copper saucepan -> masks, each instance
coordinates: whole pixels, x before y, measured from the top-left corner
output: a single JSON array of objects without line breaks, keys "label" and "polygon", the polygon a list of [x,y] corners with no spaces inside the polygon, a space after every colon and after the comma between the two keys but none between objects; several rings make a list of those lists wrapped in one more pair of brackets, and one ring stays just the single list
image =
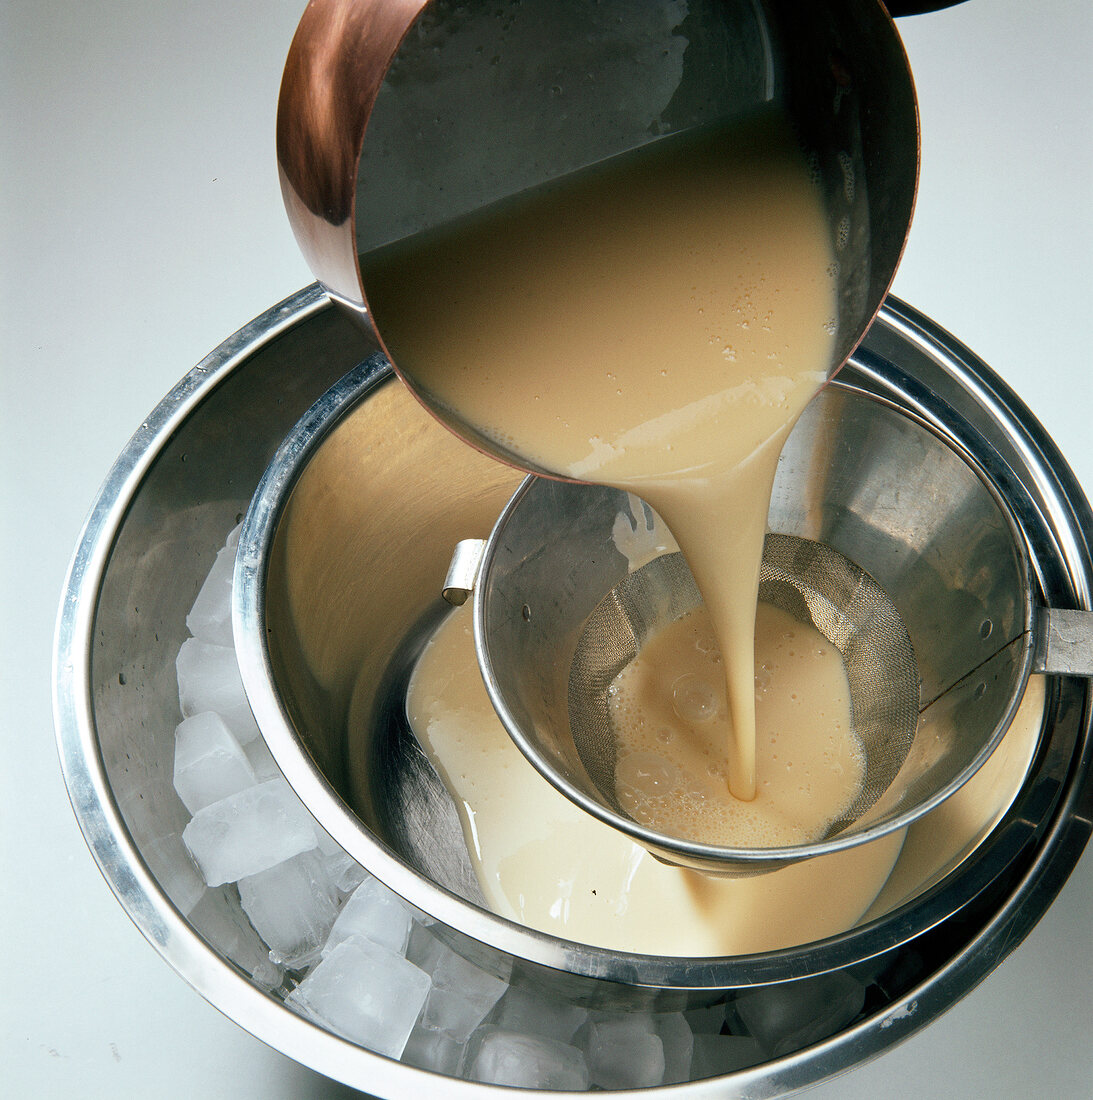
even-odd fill
[{"label": "copper saucepan", "polygon": [[[642,0],[480,0],[312,0],[299,25],[284,69],[277,128],[280,179],[291,224],[311,269],[333,299],[374,332],[359,255],[667,134],[743,115],[767,102],[779,104],[792,123],[823,191],[839,261],[839,308],[834,370],[845,361],[870,325],[890,285],[909,229],[917,184],[919,143],[916,99],[908,63],[892,20],[879,0],[833,0],[819,5],[784,0],[693,0],[688,4]],[[423,403],[458,434],[497,458],[545,474],[439,409],[394,359],[395,368]]]}]

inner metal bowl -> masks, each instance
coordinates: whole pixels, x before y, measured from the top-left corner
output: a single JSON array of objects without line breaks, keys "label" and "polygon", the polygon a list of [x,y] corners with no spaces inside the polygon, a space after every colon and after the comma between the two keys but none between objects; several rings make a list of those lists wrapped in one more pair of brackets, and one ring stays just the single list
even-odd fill
[{"label": "inner metal bowl", "polygon": [[[355,858],[414,905],[477,942],[558,971],[653,988],[694,988],[776,981],[840,967],[892,948],[955,913],[998,872],[988,860],[934,868],[944,881],[888,914],[826,941],[745,957],[694,960],[635,955],[578,944],[533,931],[487,912],[431,852],[407,844],[392,803],[380,717],[390,705],[390,666],[403,638],[437,606],[449,555],[459,538],[484,536],[515,486],[513,473],[422,427],[388,423],[382,411],[395,397],[374,368],[359,375],[317,405],[285,445],[263,480],[244,526],[237,569],[236,634],[245,686],[256,716],[281,767],[316,817]],[[1027,489],[1013,473],[1022,429],[1002,406],[983,400],[982,365],[955,355],[926,323],[892,304],[842,378],[817,446],[796,457],[806,465],[827,461],[826,449],[839,448],[839,395],[907,410],[983,467],[990,466],[996,491],[1020,518],[1030,514]],[[820,523],[820,509],[811,508],[806,477],[783,478],[784,508]],[[835,519],[856,539],[878,501],[864,499]],[[416,482],[402,505],[392,505],[392,487],[409,475],[387,449],[396,438]],[[1025,533],[1035,578],[1043,583],[1038,538]],[[970,636],[953,642],[983,645],[979,619],[965,624]],[[474,491],[453,508],[464,470]],[[452,836],[428,847],[464,846],[457,827]],[[379,526],[387,533],[379,545],[361,536]],[[1018,634],[1027,619],[1023,608],[1013,609]],[[1016,839],[1004,828],[994,842]],[[894,549],[877,542],[879,555]]]},{"label": "inner metal bowl", "polygon": [[[185,635],[185,617],[227,532],[246,509],[270,459],[311,404],[360,360],[360,336],[313,287],[256,319],[201,362],[150,414],[109,473],[81,534],[62,596],[54,659],[54,709],[59,753],[74,812],[106,880],[151,946],[216,1008],[267,1044],[328,1076],[377,1096],[510,1096],[510,1092],[426,1073],[379,1056],[306,1022],[250,976],[266,954],[229,889],[204,890],[177,835],[189,816],[171,787],[175,725],[179,719],[174,660]],[[1023,788],[972,859],[953,872],[949,860],[932,872],[943,878],[923,894],[934,852],[927,836],[917,846],[917,862],[890,881],[878,907],[881,926],[910,926],[877,936],[874,913],[852,937],[789,956],[697,961],[688,968],[694,996],[716,996],[694,986],[792,980],[792,964],[815,968],[817,950],[829,966],[864,957],[872,946],[914,939],[869,963],[869,1000],[858,1021],[821,1044],[735,1074],[696,1082],[672,1091],[690,1097],[767,1097],[798,1089],[879,1053],[929,1023],[994,969],[1038,921],[1078,859],[1091,831],[1093,783],[1088,765],[1091,734],[1087,680],[1058,677],[1051,686],[1044,735]],[[286,655],[294,617],[312,632],[297,641],[315,665],[277,683],[279,695],[332,739],[328,756],[341,761],[351,678],[328,634],[385,594],[394,624],[372,612],[370,628],[379,632],[358,644],[375,668],[394,652],[382,652],[399,629],[409,630],[435,597],[452,547],[427,533],[445,512],[499,507],[516,483],[482,480],[487,467],[466,448],[419,493],[416,479],[451,456],[449,434],[433,424],[385,370],[360,381],[356,399],[330,413],[363,473],[385,466],[401,482],[403,505],[378,514],[357,477],[330,498],[327,514],[353,535],[340,560],[314,572],[295,606],[281,602],[268,623],[277,660]],[[985,367],[917,314],[892,302],[871,333],[868,353],[879,362],[895,362],[964,410],[972,433],[987,441],[1010,471],[1006,494],[1017,508],[1044,601],[1054,606],[1090,607],[1093,556],[1081,531],[1093,529],[1088,506],[1061,457],[1017,401]],[[340,787],[325,779],[282,715],[269,721],[268,740],[312,810],[377,870],[414,893],[419,877],[361,822],[344,770]],[[632,986],[566,975],[586,1001],[617,1007],[635,994]],[[327,614],[336,610],[339,586],[350,581],[361,600],[325,631],[322,614],[302,615],[302,605],[325,594]],[[355,566],[354,548],[364,550],[374,571],[365,579]],[[545,943],[561,966],[567,964],[565,944]],[[445,900],[436,888],[421,884],[421,900]],[[302,474],[302,452],[280,470]],[[447,898],[454,918],[469,906]],[[417,532],[412,540],[399,533],[407,523]]]}]

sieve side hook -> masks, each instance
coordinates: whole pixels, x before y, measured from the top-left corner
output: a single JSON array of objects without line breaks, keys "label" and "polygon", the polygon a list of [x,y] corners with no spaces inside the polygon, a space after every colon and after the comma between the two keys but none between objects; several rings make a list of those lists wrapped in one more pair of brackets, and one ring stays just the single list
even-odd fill
[{"label": "sieve side hook", "polygon": [[1035,639],[1034,672],[1041,673],[1093,677],[1093,611],[1044,608],[1038,612],[1035,627]]},{"label": "sieve side hook", "polygon": [[465,539],[457,543],[447,572],[442,590],[443,599],[454,606],[462,606],[472,594],[477,581],[486,543],[484,539]]}]

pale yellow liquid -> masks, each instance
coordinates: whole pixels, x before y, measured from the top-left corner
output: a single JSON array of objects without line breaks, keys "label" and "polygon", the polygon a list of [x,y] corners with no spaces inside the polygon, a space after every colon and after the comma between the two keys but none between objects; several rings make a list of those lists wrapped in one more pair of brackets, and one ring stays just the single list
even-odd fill
[{"label": "pale yellow liquid", "polygon": [[853,926],[869,908],[891,872],[902,845],[903,831],[851,850],[808,860],[762,875],[739,879],[716,878],[661,863],[621,833],[591,817],[554,789],[519,752],[499,722],[478,673],[469,605],[452,612],[426,648],[411,678],[406,709],[413,729],[452,794],[461,817],[468,850],[487,903],[493,912],[535,929],[570,940],[623,951],[674,956],[721,956],[780,949],[838,934]]},{"label": "pale yellow liquid", "polygon": [[720,655],[710,619],[702,607],[660,629],[607,689],[618,748],[615,778],[618,802],[633,819],[666,834],[720,846],[754,848],[790,846],[819,840],[859,797],[864,776],[863,747],[852,729],[849,684],[840,652],[813,627],[768,604],[757,605],[755,655],[756,736],[758,787],[755,799],[745,802],[732,797],[726,786],[723,748],[730,719],[726,705]]},{"label": "pale yellow liquid", "polygon": [[831,370],[836,312],[833,260],[822,203],[784,121],[772,113],[741,127],[665,139],[451,225],[362,257],[362,271],[375,321],[396,363],[458,420],[543,470],[635,491],[665,519],[684,553],[714,621],[725,663],[733,732],[726,749],[728,781],[734,795],[748,801],[756,792],[753,679],[755,602],[770,492],[780,449],[791,426]]}]

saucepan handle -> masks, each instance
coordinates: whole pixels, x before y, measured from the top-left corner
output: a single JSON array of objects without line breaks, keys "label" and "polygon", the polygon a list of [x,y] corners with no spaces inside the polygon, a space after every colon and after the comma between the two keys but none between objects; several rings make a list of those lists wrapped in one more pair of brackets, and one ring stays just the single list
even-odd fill
[{"label": "saucepan handle", "polygon": [[456,545],[443,586],[442,595],[447,602],[455,606],[462,606],[473,592],[478,576],[486,543],[483,539],[467,539],[461,541]]}]

